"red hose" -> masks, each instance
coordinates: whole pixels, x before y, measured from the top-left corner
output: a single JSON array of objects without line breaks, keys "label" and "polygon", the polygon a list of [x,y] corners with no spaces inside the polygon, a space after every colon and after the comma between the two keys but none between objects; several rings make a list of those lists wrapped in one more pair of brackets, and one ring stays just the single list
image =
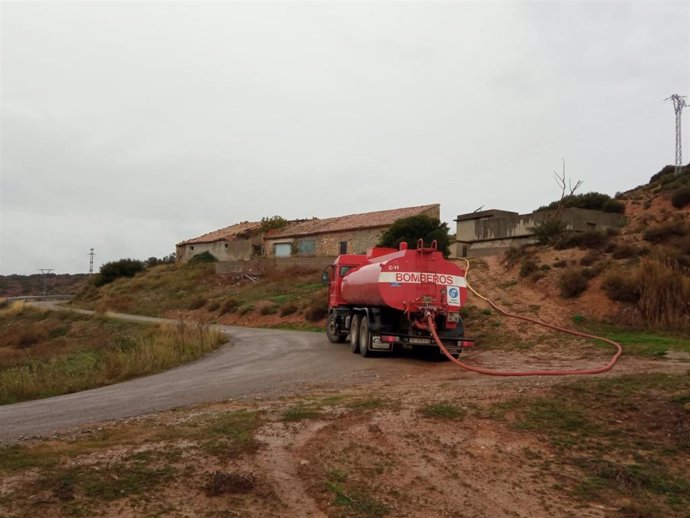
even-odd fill
[{"label": "red hose", "polygon": [[[606,338],[545,323],[535,319],[507,312],[498,306],[491,300],[480,295],[468,283],[467,287],[475,294],[486,301],[496,310],[506,316],[529,322],[564,333],[605,342],[616,347],[617,351],[608,363],[602,367],[589,369],[555,370],[511,371],[501,371],[472,366],[468,365],[452,356],[441,342],[436,330],[433,317],[428,315],[429,328],[436,343],[445,356],[451,361],[466,370],[486,375],[501,376],[554,376],[577,375],[590,375],[602,373],[611,370],[623,352],[622,347],[619,343]],[[469,262],[466,273],[469,269]]]}]

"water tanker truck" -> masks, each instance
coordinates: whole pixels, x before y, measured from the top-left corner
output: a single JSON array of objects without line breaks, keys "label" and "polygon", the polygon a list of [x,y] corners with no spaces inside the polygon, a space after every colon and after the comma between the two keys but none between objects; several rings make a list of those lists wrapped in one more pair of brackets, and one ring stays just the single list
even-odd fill
[{"label": "water tanker truck", "polygon": [[467,297],[465,271],[456,264],[445,259],[434,240],[427,249],[420,239],[416,249],[409,249],[406,242],[401,243],[399,249],[374,247],[365,254],[342,254],[323,272],[323,282],[329,285],[329,309],[326,327],[327,338],[334,343],[342,343],[349,339],[352,352],[367,357],[373,352],[393,351],[396,346],[408,349],[423,347],[439,351],[429,330],[429,315],[432,319],[443,344],[454,357],[458,356],[463,347],[471,344],[472,340],[464,338],[464,326],[459,312]]}]

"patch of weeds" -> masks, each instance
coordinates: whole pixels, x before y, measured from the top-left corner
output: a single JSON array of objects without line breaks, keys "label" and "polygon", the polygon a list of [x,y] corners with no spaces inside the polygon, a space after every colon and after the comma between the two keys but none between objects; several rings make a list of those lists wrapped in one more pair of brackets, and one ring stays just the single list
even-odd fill
[{"label": "patch of weeds", "polygon": [[50,451],[45,451],[42,449],[34,449],[27,446],[12,445],[0,448],[0,470],[6,472],[15,472],[33,468],[50,469],[59,463],[59,456],[55,455],[51,455]]},{"label": "patch of weeds", "polygon": [[663,465],[650,463],[643,463],[621,464],[601,459],[581,458],[574,462],[592,477],[592,480],[599,482],[603,486],[612,486],[617,490],[625,494],[634,494],[640,491],[648,491],[662,495],[677,494],[690,495],[690,484],[687,480],[673,476]]},{"label": "patch of weeds", "polygon": [[321,412],[312,406],[302,404],[298,404],[287,409],[282,413],[282,420],[292,422],[321,417]]},{"label": "patch of weeds", "polygon": [[329,479],[326,484],[326,489],[334,495],[334,505],[347,508],[356,514],[353,516],[378,517],[385,516],[391,512],[389,507],[373,498],[367,493],[359,489],[353,488],[349,488],[346,484],[347,477],[345,473],[339,470],[331,470],[328,475]]},{"label": "patch of weeds", "polygon": [[259,312],[262,315],[272,315],[278,313],[279,309],[277,305],[273,304],[270,305],[262,306]]},{"label": "patch of weeds", "polygon": [[456,405],[449,402],[439,402],[424,406],[420,410],[421,413],[427,417],[445,419],[458,419],[464,417],[466,414],[466,410]]},{"label": "patch of weeds", "polygon": [[255,305],[251,304],[242,304],[237,310],[238,314],[242,316],[243,316],[253,311]]},{"label": "patch of weeds", "polygon": [[204,487],[205,491],[208,496],[215,496],[223,494],[228,494],[247,493],[252,491],[256,485],[256,481],[254,475],[249,473],[215,471],[210,474],[207,482]]},{"label": "patch of weeds", "polygon": [[200,427],[191,433],[199,438],[208,438],[201,446],[207,452],[220,458],[233,458],[256,452],[260,445],[254,437],[254,433],[261,423],[259,413],[243,411],[227,412],[204,419],[200,424]]},{"label": "patch of weeds", "polygon": [[579,314],[574,314],[571,320],[574,324],[579,325],[583,324],[586,320],[586,319],[583,315]]},{"label": "patch of weeds", "polygon": [[282,306],[280,309],[280,316],[282,317],[291,315],[297,312],[300,309],[294,304],[287,304],[289,305]]},{"label": "patch of weeds", "polygon": [[390,405],[390,402],[386,400],[378,398],[366,398],[364,399],[359,399],[351,402],[347,404],[348,407],[354,409],[368,410],[372,410],[384,408]]}]

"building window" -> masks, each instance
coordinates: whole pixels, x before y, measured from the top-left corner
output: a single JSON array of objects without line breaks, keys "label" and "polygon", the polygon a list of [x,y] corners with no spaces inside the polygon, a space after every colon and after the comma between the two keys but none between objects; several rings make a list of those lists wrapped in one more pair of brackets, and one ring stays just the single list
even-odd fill
[{"label": "building window", "polygon": [[587,222],[587,230],[595,230],[596,228],[596,224],[591,222]]},{"label": "building window", "polygon": [[315,240],[306,240],[298,242],[298,251],[299,255],[315,255]]},{"label": "building window", "polygon": [[226,244],[224,245],[226,249],[230,246],[229,245],[228,243],[224,243]]},{"label": "building window", "polygon": [[194,246],[192,244],[190,247],[191,250],[194,250]]},{"label": "building window", "polygon": [[339,254],[347,254],[348,244],[348,242],[346,241],[342,241],[340,242],[339,243]]},{"label": "building window", "polygon": [[291,243],[276,243],[273,245],[274,255],[278,257],[289,257],[292,252],[292,248]]}]

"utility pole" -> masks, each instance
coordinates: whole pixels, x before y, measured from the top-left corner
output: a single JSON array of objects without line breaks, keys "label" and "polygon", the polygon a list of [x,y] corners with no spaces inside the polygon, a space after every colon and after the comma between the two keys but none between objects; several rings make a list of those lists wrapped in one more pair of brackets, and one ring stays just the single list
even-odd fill
[{"label": "utility pole", "polygon": [[675,119],[676,125],[675,163],[675,174],[680,174],[682,166],[682,151],[681,128],[681,117],[683,108],[687,106],[685,100],[686,96],[681,96],[677,94],[674,94],[665,100],[672,100],[676,117]]},{"label": "utility pole", "polygon": [[42,293],[44,296],[47,295],[47,274],[48,274],[54,271],[54,269],[50,268],[40,268],[38,269],[41,273],[42,277]]},{"label": "utility pole", "polygon": [[92,275],[93,273],[94,257],[95,255],[94,248],[90,248],[90,251],[88,255],[90,256],[89,271],[89,275]]}]

